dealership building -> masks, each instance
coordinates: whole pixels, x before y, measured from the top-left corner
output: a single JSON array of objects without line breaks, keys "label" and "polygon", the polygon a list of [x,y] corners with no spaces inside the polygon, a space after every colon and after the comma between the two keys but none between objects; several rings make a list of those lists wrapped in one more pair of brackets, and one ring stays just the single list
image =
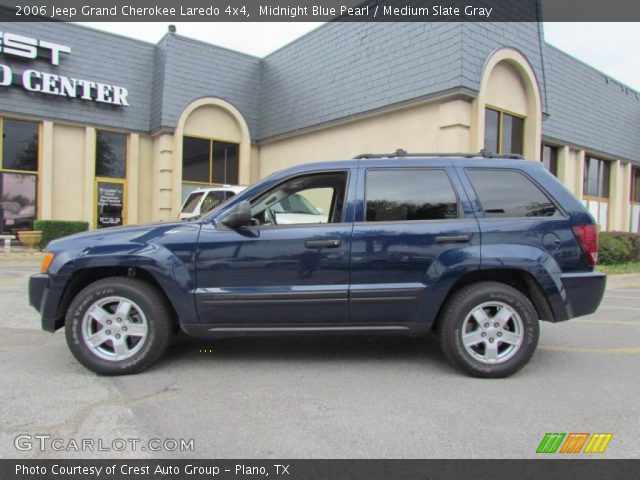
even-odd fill
[{"label": "dealership building", "polygon": [[603,230],[638,231],[640,212],[640,93],[546,43],[541,23],[328,23],[261,59],[169,32],[155,45],[67,23],[0,23],[0,181],[2,234],[32,228],[33,219],[82,220],[95,227],[177,219],[182,199],[196,187],[223,184],[250,184],[281,168],[318,160],[345,159],[367,152],[391,152],[401,147],[409,152],[476,152],[515,153],[540,161],[585,203]]}]

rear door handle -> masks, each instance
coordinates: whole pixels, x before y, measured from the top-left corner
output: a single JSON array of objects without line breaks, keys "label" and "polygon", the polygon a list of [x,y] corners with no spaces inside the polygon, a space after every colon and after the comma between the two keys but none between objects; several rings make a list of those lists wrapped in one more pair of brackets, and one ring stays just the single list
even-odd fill
[{"label": "rear door handle", "polygon": [[341,244],[341,239],[332,239],[328,240],[305,240],[305,247],[310,249],[333,248],[338,248]]},{"label": "rear door handle", "polygon": [[470,241],[470,236],[468,235],[456,235],[454,236],[436,236],[436,242],[441,244],[444,243],[466,243]]}]

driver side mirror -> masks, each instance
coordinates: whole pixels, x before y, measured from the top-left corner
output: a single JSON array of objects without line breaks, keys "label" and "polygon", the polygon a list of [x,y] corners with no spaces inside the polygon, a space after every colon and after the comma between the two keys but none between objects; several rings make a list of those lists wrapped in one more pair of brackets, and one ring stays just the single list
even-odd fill
[{"label": "driver side mirror", "polygon": [[247,201],[242,201],[234,206],[224,214],[220,221],[224,225],[232,229],[236,229],[245,226],[250,225],[252,222],[250,207],[250,203]]}]

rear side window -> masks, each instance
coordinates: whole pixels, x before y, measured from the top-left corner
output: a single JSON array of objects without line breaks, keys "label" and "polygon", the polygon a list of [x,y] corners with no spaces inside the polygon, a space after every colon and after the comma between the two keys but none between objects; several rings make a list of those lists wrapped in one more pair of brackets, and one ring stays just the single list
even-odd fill
[{"label": "rear side window", "polygon": [[470,180],[481,204],[486,217],[503,218],[524,217],[547,217],[560,215],[558,209],[545,193],[530,179],[520,172],[509,170],[467,169],[466,173]]},{"label": "rear side window", "polygon": [[406,169],[402,170],[368,170],[366,176],[366,222],[436,220],[458,218],[458,207],[457,198],[449,178],[444,170],[432,169]]}]

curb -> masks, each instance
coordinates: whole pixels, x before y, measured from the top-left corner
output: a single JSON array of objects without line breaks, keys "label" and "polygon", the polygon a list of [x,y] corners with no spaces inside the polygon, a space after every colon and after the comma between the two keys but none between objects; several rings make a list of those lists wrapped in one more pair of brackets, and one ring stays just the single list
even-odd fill
[{"label": "curb", "polygon": [[628,274],[623,274],[607,275],[607,289],[614,288],[636,287],[640,287],[640,273],[632,273]]}]

